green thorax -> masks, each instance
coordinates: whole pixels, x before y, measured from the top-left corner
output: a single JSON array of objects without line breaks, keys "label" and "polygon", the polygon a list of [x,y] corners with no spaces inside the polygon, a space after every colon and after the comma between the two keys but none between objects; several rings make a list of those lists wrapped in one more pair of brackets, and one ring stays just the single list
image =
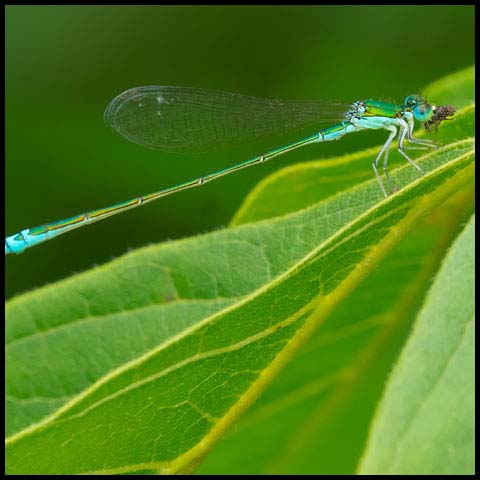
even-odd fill
[{"label": "green thorax", "polygon": [[401,105],[394,104],[373,100],[365,100],[363,103],[365,108],[365,112],[361,115],[366,117],[375,116],[380,116],[384,117],[395,118],[402,117],[405,107]]}]

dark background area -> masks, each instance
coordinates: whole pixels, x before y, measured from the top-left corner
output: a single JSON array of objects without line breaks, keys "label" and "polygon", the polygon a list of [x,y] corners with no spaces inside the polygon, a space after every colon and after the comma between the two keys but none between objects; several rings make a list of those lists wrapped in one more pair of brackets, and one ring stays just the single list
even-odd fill
[{"label": "dark background area", "polygon": [[[438,78],[474,63],[474,6],[212,6],[6,6],[6,233],[10,235],[22,229],[47,223],[154,191],[230,165],[260,152],[242,148],[205,155],[175,155],[141,148],[113,134],[103,123],[103,110],[112,98],[127,88],[142,85],[179,85],[229,91],[263,97],[309,100],[329,98],[349,101],[366,98],[400,101]],[[200,188],[187,191],[57,238],[17,256],[6,257],[6,293],[8,297],[105,262],[131,249],[158,242],[201,233],[225,226],[248,192],[260,179],[288,164],[355,151],[381,142],[386,135],[380,131],[348,136],[340,142],[313,146],[290,153],[254,169],[248,169]]]}]

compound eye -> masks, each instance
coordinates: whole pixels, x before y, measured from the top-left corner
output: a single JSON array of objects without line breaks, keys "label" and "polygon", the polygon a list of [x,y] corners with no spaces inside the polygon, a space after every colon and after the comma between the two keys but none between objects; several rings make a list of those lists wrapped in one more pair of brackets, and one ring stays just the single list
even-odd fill
[{"label": "compound eye", "polygon": [[430,120],[432,117],[433,113],[433,109],[431,105],[427,103],[423,103],[418,105],[413,108],[413,112],[415,119],[421,122],[425,122]]},{"label": "compound eye", "polygon": [[421,96],[417,95],[410,95],[406,97],[404,101],[404,106],[411,108],[415,107],[416,105],[420,103],[424,103],[424,99]]}]

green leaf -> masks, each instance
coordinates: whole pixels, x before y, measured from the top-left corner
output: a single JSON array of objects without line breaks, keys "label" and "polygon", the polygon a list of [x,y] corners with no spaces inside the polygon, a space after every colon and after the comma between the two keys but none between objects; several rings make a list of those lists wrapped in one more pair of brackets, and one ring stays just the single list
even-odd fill
[{"label": "green leaf", "polygon": [[[317,330],[330,339],[333,355],[295,376],[300,381],[315,372],[318,385],[305,384],[306,395],[315,406],[316,397],[307,396],[336,380],[348,378],[353,369],[336,368],[357,362],[361,351],[374,352],[382,336],[385,318],[370,319],[366,314],[362,324],[355,315],[332,316],[332,312],[344,307],[343,302],[405,236],[433,217],[449,232],[440,239],[445,243],[455,230],[455,220],[473,205],[473,141],[466,127],[461,138],[418,159],[428,173],[419,179],[407,164],[393,171],[396,183],[406,187],[384,201],[373,178],[318,202],[302,210],[290,208],[289,215],[138,250],[108,264],[13,299],[7,305],[6,341],[7,439],[7,473],[123,473],[143,471],[182,473],[193,470],[223,435],[232,426]],[[466,125],[473,117],[473,107],[466,107],[457,118]],[[364,367],[352,371],[361,378]],[[407,310],[414,310],[415,294]],[[380,302],[380,312],[390,303]]]},{"label": "green leaf", "polygon": [[[466,197],[451,200],[426,217],[393,249],[348,298],[336,308],[257,402],[206,459],[198,472],[220,474],[231,472],[247,474],[256,473],[353,474],[365,444],[369,424],[383,390],[386,378],[410,330],[410,326],[447,246],[455,235],[464,215]],[[470,188],[469,204],[473,201],[473,192]]]},{"label": "green leaf", "polygon": [[473,217],[450,250],[434,282],[417,320],[412,334],[393,372],[372,428],[368,445],[360,470],[361,474],[420,474],[473,475],[475,471],[474,422],[474,325],[475,307],[474,303],[475,257],[475,221]]}]

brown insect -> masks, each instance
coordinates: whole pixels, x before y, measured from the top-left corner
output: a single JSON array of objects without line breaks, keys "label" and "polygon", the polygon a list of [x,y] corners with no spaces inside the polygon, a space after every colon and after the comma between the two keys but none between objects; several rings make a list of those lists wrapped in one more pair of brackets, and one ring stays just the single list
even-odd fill
[{"label": "brown insect", "polygon": [[434,109],[433,114],[431,119],[424,123],[424,127],[426,130],[430,130],[432,126],[434,127],[436,132],[438,130],[438,126],[442,121],[447,120],[452,120],[448,118],[453,116],[456,110],[454,106],[434,106],[433,109]]}]

